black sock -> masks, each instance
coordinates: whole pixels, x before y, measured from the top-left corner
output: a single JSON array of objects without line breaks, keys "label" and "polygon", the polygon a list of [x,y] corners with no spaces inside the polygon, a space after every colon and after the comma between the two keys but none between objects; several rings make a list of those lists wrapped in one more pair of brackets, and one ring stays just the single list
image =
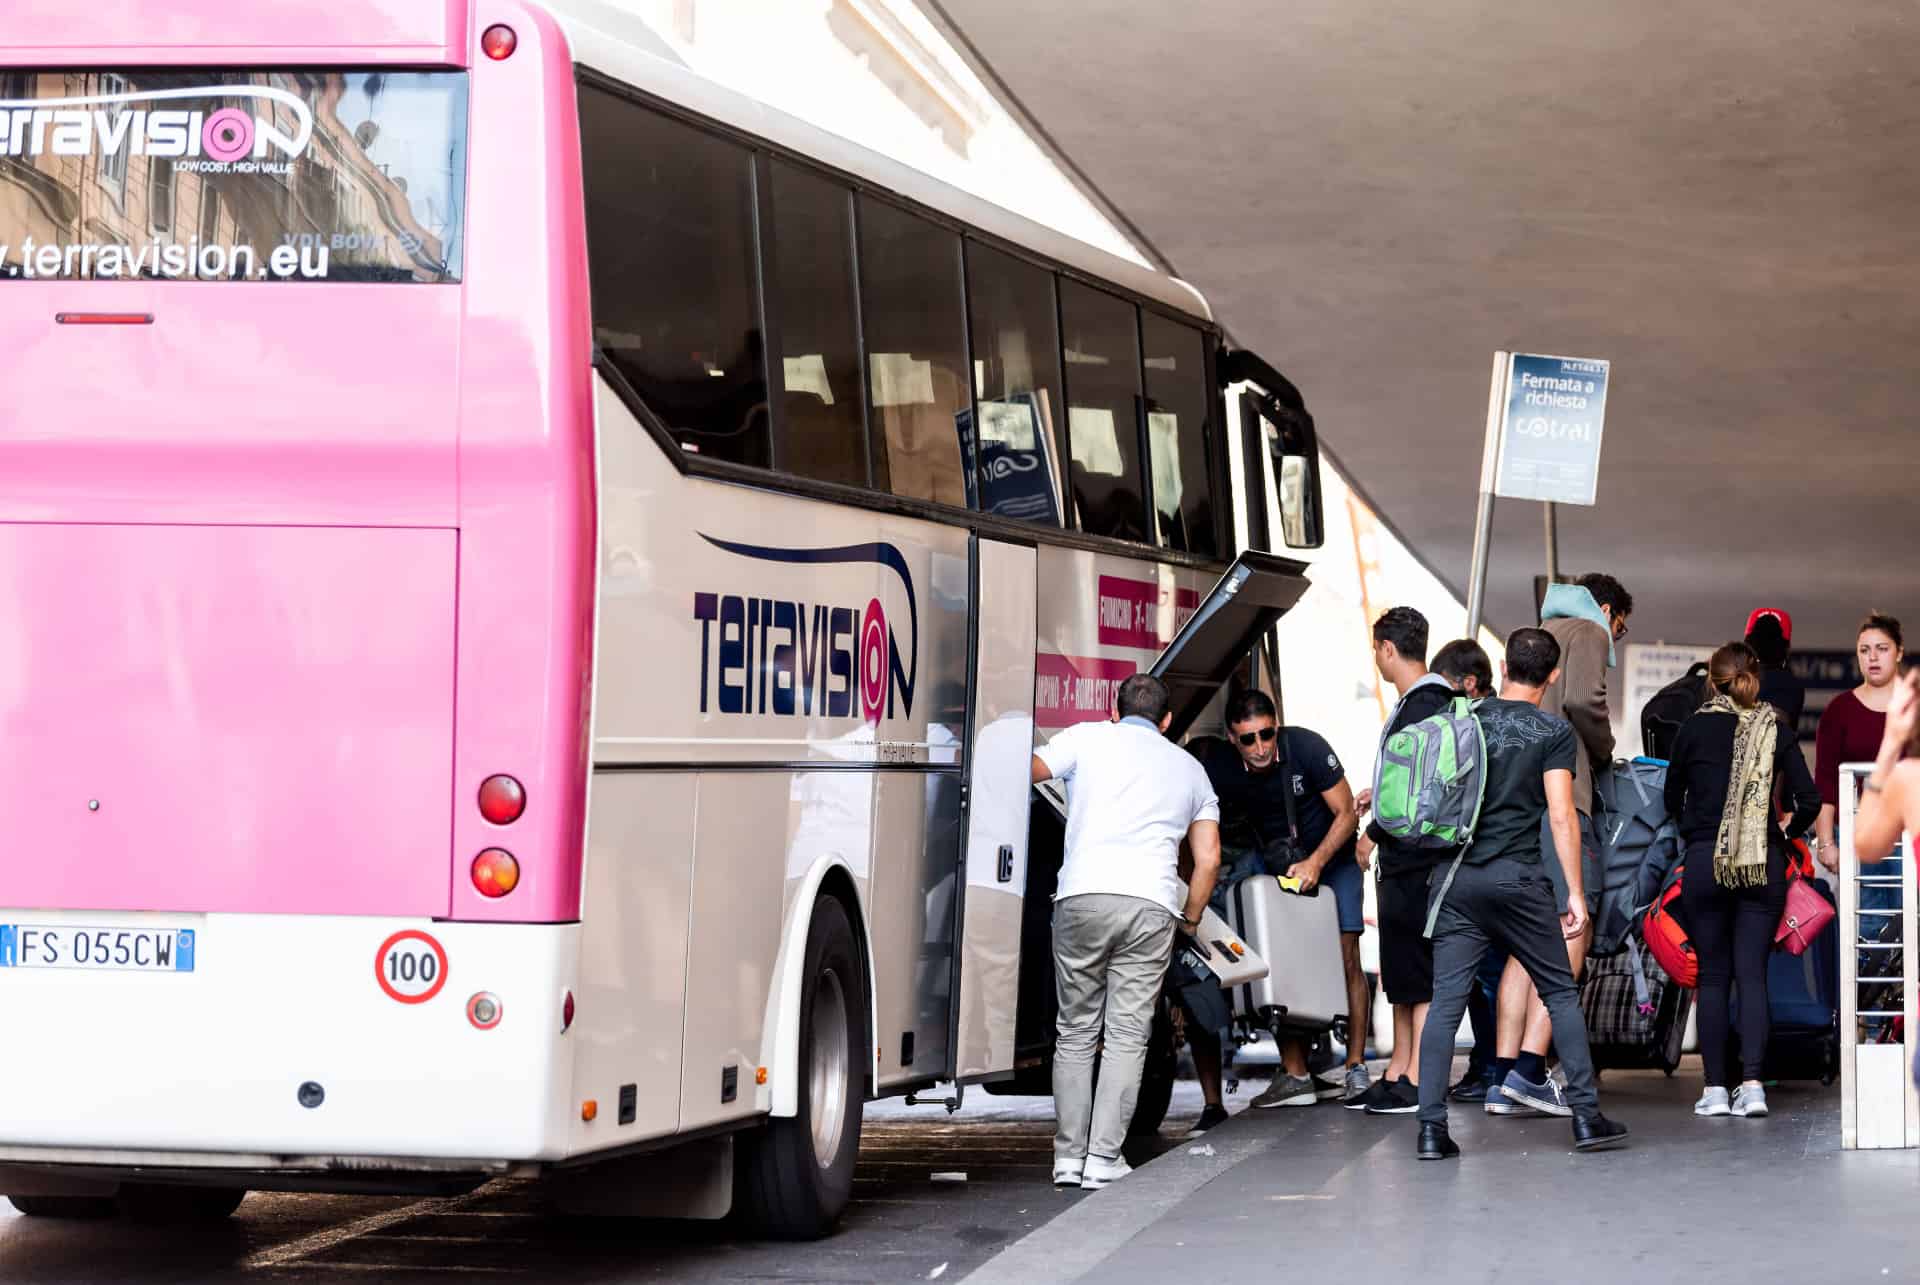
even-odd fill
[{"label": "black sock", "polygon": [[1503,1082],[1509,1072],[1513,1071],[1515,1060],[1496,1056],[1491,1063],[1492,1073],[1492,1082],[1496,1084]]},{"label": "black sock", "polygon": [[1546,1081],[1546,1069],[1544,1055],[1523,1052],[1515,1062],[1513,1069],[1530,1082],[1538,1083]]}]

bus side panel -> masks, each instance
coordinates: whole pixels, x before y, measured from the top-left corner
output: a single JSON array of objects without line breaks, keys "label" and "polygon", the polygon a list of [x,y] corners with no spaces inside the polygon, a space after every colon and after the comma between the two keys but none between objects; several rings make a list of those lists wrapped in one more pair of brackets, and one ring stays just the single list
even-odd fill
[{"label": "bus side panel", "polygon": [[784,878],[782,857],[794,780],[786,773],[706,773],[700,777],[685,1006],[680,1104],[680,1128],[691,1129],[757,1113],[755,1079],[787,898],[796,881]]},{"label": "bus side panel", "polygon": [[[682,1013],[685,1004],[698,778],[691,774],[600,773],[592,783],[588,858],[586,862],[577,1017],[571,1036],[577,1043],[570,1107],[570,1150],[583,1152],[673,1133],[679,1125],[682,1054]],[[623,1124],[618,1107],[624,1085],[635,1085],[636,1116]],[[601,1107],[594,1122],[582,1121],[579,1104],[591,1098]]]},{"label": "bus side panel", "polygon": [[879,1090],[933,1077],[945,1078],[950,1017],[955,878],[959,865],[959,784],[958,772],[889,773],[879,778],[872,905],[872,929],[878,1009],[874,1036],[879,1049]]}]

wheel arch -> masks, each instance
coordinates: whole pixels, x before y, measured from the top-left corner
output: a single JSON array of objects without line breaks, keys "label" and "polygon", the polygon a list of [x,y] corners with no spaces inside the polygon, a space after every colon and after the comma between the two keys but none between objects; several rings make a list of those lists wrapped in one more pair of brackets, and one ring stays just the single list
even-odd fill
[{"label": "wheel arch", "polygon": [[842,903],[854,928],[865,986],[866,1096],[871,1097],[878,1073],[878,1051],[872,1040],[878,1008],[871,932],[854,873],[843,857],[823,854],[802,877],[788,909],[771,981],[761,1063],[769,1069],[768,1083],[758,1088],[759,1105],[773,1117],[792,1117],[798,1113],[800,1012],[806,980],[803,974],[814,905],[821,894],[832,895]]}]

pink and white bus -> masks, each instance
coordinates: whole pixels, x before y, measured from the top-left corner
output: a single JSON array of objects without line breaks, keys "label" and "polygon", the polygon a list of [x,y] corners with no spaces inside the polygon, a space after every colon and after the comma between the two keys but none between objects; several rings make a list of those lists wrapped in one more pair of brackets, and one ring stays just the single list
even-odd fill
[{"label": "pink and white bus", "polygon": [[13,374],[0,428],[0,771],[11,787],[0,872],[0,1190],[27,1214],[225,1216],[247,1190],[454,1191],[506,1174],[542,1174],[562,1208],[717,1217],[738,1203],[777,1233],[817,1234],[846,1203],[865,1099],[1013,1079],[1046,1060],[1048,851],[1031,843],[1027,756],[1037,736],[1107,711],[1113,681],[1156,662],[1217,581],[1223,624],[1188,679],[1192,706],[1304,586],[1297,563],[1262,555],[1269,527],[1317,544],[1317,453],[1298,394],[1258,359],[1229,350],[1198,294],[701,80],[645,52],[636,22],[597,0],[341,0],[319,7],[115,0],[14,13],[0,74],[0,329]]}]

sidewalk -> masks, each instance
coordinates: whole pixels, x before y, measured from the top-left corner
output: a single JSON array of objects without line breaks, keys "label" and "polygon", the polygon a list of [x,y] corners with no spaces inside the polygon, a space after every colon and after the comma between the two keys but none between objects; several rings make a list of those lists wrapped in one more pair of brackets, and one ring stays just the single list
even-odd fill
[{"label": "sidewalk", "polygon": [[1920,1153],[1839,1151],[1839,1089],[1793,1083],[1769,1092],[1774,1114],[1764,1120],[1697,1120],[1690,1112],[1700,1084],[1697,1059],[1689,1059],[1672,1080],[1653,1072],[1612,1072],[1603,1077],[1602,1108],[1635,1130],[1628,1150],[1588,1155],[1573,1154],[1566,1120],[1489,1118],[1478,1108],[1456,1108],[1452,1133],[1466,1154],[1454,1162],[1416,1162],[1413,1117],[1371,1117],[1333,1105],[1242,1113],[1082,1201],[966,1276],[969,1285],[1033,1285],[1089,1279],[1104,1285],[1161,1285],[1191,1279],[1337,1279],[1478,1281],[1536,1279],[1565,1285],[1625,1281],[1920,1281]]}]

